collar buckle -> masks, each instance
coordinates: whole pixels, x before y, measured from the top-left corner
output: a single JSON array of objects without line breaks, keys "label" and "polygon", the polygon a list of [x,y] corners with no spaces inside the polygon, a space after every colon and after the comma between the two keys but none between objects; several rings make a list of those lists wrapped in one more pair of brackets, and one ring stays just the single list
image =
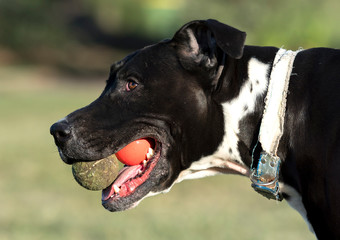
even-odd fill
[{"label": "collar buckle", "polygon": [[278,179],[281,162],[281,159],[278,157],[262,151],[260,155],[260,158],[256,169],[254,168],[251,173],[250,178],[252,182],[252,186],[256,192],[257,192],[269,199],[273,199],[275,200],[282,201],[283,197],[279,190],[279,184]]}]

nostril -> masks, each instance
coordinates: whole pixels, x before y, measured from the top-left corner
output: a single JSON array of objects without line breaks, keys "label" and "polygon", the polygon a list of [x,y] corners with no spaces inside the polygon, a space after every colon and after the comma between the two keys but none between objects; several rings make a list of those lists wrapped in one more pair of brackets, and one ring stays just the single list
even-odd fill
[{"label": "nostril", "polygon": [[66,140],[67,140],[70,134],[70,131],[68,130],[63,130],[55,132],[55,135],[54,136],[59,140],[63,140],[61,141]]},{"label": "nostril", "polygon": [[64,138],[69,136],[70,131],[68,130],[64,131],[62,131],[56,132],[56,135],[60,138]]},{"label": "nostril", "polygon": [[71,132],[69,124],[65,121],[61,121],[56,123],[51,126],[50,131],[51,135],[53,135],[57,144],[59,144],[63,143],[67,141],[71,135]]}]

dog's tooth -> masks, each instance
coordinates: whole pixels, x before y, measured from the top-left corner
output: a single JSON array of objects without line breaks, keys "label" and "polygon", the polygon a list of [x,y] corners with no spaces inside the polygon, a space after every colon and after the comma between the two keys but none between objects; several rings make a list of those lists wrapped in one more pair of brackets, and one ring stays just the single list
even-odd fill
[{"label": "dog's tooth", "polygon": [[120,189],[117,185],[113,185],[113,186],[115,193],[119,193]]},{"label": "dog's tooth", "polygon": [[145,159],[143,162],[143,166],[145,167],[147,163],[147,161]]},{"label": "dog's tooth", "polygon": [[146,154],[148,161],[154,154],[154,150],[151,148],[149,148],[147,155]]}]

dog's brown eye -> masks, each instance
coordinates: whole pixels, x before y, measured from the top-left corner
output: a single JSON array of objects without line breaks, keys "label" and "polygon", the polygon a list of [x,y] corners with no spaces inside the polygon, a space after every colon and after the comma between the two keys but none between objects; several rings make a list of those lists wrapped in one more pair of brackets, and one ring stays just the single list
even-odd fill
[{"label": "dog's brown eye", "polygon": [[129,79],[126,85],[126,90],[129,91],[134,90],[138,85],[138,83],[137,83],[133,80],[130,79],[130,81]]}]

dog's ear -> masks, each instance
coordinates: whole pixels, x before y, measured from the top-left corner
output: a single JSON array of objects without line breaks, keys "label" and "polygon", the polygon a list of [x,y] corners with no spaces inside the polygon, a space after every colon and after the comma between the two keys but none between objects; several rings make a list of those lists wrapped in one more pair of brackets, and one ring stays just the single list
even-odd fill
[{"label": "dog's ear", "polygon": [[215,67],[217,63],[219,49],[232,58],[238,59],[242,57],[246,33],[214,20],[208,19],[210,20],[198,20],[190,22],[177,31],[172,40],[175,44],[180,54],[185,58],[189,58],[201,67],[205,67],[208,69]]}]

